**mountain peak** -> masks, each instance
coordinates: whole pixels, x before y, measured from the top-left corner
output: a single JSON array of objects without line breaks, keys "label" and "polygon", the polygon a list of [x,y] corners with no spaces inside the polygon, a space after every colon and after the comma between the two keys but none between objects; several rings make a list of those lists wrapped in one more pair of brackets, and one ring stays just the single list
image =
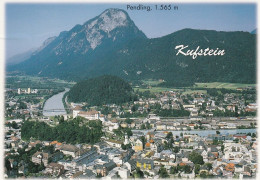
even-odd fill
[{"label": "mountain peak", "polygon": [[141,38],[147,38],[143,32],[139,30],[135,23],[131,19],[126,11],[121,9],[111,8],[105,10],[97,16],[87,21],[83,25],[78,24],[74,26],[71,30],[61,32],[58,37],[50,38],[46,40],[43,44],[33,55],[42,54],[50,56],[55,56],[55,58],[66,56],[80,55],[84,56],[95,51],[100,47],[113,45],[114,46],[120,46],[120,44],[136,39]]},{"label": "mountain peak", "polygon": [[125,13],[123,14],[127,15],[127,12],[122,9],[116,8],[108,8],[110,9],[106,9],[102,14],[101,12],[101,15],[105,13],[106,14],[107,13],[114,14],[118,14]]},{"label": "mountain peak", "polygon": [[111,8],[106,10],[101,14],[90,22],[88,21],[86,24],[90,29],[96,26],[98,26],[98,29],[108,33],[115,29],[115,28],[120,27],[126,26],[129,24],[128,19],[128,15],[125,11],[118,9]]},{"label": "mountain peak", "polygon": [[117,38],[118,31],[117,33],[113,32],[116,28],[133,28],[135,32],[136,32],[140,31],[136,29],[138,29],[125,11],[120,9],[110,8],[101,13],[100,15],[86,22],[83,26],[84,26],[84,30],[86,33],[86,38],[90,45],[90,48],[93,50],[103,42],[101,41],[105,38],[111,38],[114,42],[118,37]]}]

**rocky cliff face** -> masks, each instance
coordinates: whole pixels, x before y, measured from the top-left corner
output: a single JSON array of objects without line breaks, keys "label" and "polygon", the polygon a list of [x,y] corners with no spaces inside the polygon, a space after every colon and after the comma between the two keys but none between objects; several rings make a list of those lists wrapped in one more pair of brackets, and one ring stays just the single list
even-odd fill
[{"label": "rocky cliff face", "polygon": [[123,42],[128,40],[132,38],[146,38],[146,36],[138,29],[125,11],[117,9],[108,9],[98,16],[88,21],[82,25],[77,25],[69,31],[62,32],[56,40],[55,45],[50,52],[52,52],[56,55],[60,55],[64,54],[66,55],[78,53],[85,54],[96,49],[98,47],[103,43],[108,41],[116,43],[117,42]]}]

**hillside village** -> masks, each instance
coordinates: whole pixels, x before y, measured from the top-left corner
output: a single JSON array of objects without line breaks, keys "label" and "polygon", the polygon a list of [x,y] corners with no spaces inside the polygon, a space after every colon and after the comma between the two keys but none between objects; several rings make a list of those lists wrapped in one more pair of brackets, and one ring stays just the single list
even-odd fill
[{"label": "hillside village", "polygon": [[[40,100],[42,90],[35,91],[29,100],[18,95],[22,92],[32,94],[32,90],[26,92],[19,89],[6,91],[5,152],[5,177],[27,177],[50,178],[58,177],[67,178],[103,178],[107,179],[120,178],[165,178],[169,177],[196,178],[210,178],[214,177],[227,178],[255,178],[257,169],[256,154],[257,139],[256,129],[256,114],[257,106],[254,102],[255,95],[251,89],[238,89],[226,93],[214,95],[214,92],[185,94],[179,91],[166,91],[159,93],[152,93],[148,91],[137,92],[139,100],[120,105],[110,104],[99,106],[90,107],[85,103],[64,102],[66,107],[70,110],[69,114],[52,117],[41,116],[44,102]],[[102,137],[95,143],[76,143],[61,142],[56,139],[47,140],[47,135],[42,134],[37,137],[32,137],[28,140],[24,139],[22,133],[23,125],[30,121],[37,123],[43,123],[50,127],[58,127],[65,122],[78,121],[80,126],[99,121],[102,125]],[[38,124],[39,129],[43,124]],[[238,134],[235,130],[240,130]]]}]

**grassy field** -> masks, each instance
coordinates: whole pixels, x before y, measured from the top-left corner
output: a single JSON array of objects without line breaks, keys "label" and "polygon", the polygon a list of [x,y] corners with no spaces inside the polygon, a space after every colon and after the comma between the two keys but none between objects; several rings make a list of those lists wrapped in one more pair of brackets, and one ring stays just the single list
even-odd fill
[{"label": "grassy field", "polygon": [[169,90],[176,91],[180,91],[180,89],[176,90],[178,89],[163,87],[152,87],[150,88],[134,88],[135,91],[138,89],[140,92],[149,91],[153,93],[157,93],[165,91],[171,91]]},{"label": "grassy field", "polygon": [[161,83],[159,80],[154,80],[148,79],[150,80],[142,80],[143,83],[147,85],[154,86],[156,86]]},{"label": "grassy field", "polygon": [[185,89],[176,89],[172,88],[160,87],[150,87],[152,88],[147,89],[149,88],[134,88],[135,92],[137,89],[142,92],[144,91],[148,91],[148,90],[153,93],[157,93],[167,91],[182,92],[182,94],[186,94],[199,93],[204,93],[208,92],[205,90],[201,90]]},{"label": "grassy field", "polygon": [[234,90],[238,88],[243,88],[251,86],[251,87],[255,87],[257,85],[253,84],[249,84],[231,83],[216,82],[208,83],[195,83],[195,85],[191,87],[179,88],[171,88],[156,86],[161,83],[159,80],[143,80],[142,82],[148,86],[150,86],[150,88],[134,88],[134,90],[140,89],[138,90],[142,92],[148,90],[153,93],[157,93],[167,91],[171,91],[169,90],[181,92],[184,94],[201,93],[206,93],[206,90],[197,90],[193,88],[217,88],[221,89],[221,88]]},{"label": "grassy field", "polygon": [[6,87],[9,88],[28,88],[28,87],[40,89],[48,89],[65,87],[69,87],[74,86],[72,85],[76,83],[71,82],[67,82],[63,80],[46,78],[33,76],[6,76]]},{"label": "grassy field", "polygon": [[208,92],[205,90],[198,90],[184,89],[186,90],[182,93],[183,95],[196,93],[202,94],[201,93],[205,94]]},{"label": "grassy field", "polygon": [[227,83],[217,82],[214,82],[210,83],[194,83],[196,84],[192,87],[199,88],[218,88],[233,89],[242,88],[252,86],[250,87],[254,86],[253,87],[257,86],[254,84],[248,84],[232,83]]}]

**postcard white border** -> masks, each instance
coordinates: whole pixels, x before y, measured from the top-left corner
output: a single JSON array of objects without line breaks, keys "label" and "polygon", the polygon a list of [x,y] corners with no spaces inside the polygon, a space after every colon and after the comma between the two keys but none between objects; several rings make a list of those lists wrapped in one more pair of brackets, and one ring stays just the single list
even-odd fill
[{"label": "postcard white border", "polygon": [[[0,179],[4,179],[4,150],[3,152],[4,146],[4,94],[5,72],[5,7],[6,3],[73,3],[100,3],[98,4],[107,3],[119,3],[124,4],[129,2],[134,3],[154,3],[158,2],[163,3],[176,3],[174,4],[183,3],[219,3],[223,4],[228,3],[255,3],[257,6],[257,25],[256,23],[257,31],[257,35],[259,32],[258,28],[259,21],[259,17],[258,6],[259,4],[257,0],[246,0],[248,1],[242,0],[205,0],[201,1],[183,0],[182,1],[166,0],[161,1],[155,0],[133,0],[129,1],[129,0],[123,2],[119,0],[105,0],[107,1],[101,0],[102,1],[94,0],[54,0],[56,1],[50,0],[1,0],[0,3],[0,123],[1,121],[0,130],[0,157],[2,161],[0,164]],[[257,36],[257,103],[259,107],[259,102],[260,94],[258,93],[260,77],[259,68],[260,67],[259,58],[260,47],[258,45],[259,40],[259,36]],[[259,173],[259,154],[257,154],[258,160],[258,164],[256,180],[260,178]],[[259,140],[258,136],[258,149],[260,149]],[[257,117],[258,122],[260,116],[258,112]],[[259,136],[259,127],[257,130]]]}]

